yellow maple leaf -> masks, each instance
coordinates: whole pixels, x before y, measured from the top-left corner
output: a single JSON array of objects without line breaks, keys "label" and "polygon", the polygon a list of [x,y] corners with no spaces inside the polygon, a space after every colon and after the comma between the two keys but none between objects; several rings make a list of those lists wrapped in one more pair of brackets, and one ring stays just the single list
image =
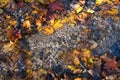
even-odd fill
[{"label": "yellow maple leaf", "polygon": [[75,49],[73,52],[73,55],[79,55],[81,53],[79,51]]},{"label": "yellow maple leaf", "polygon": [[77,20],[77,17],[74,11],[71,12],[67,15],[69,16],[68,19],[69,24],[71,24],[75,25],[77,23],[76,18]]},{"label": "yellow maple leaf", "polygon": [[90,58],[91,56],[91,51],[87,49],[83,49],[83,55],[86,57]]},{"label": "yellow maple leaf", "polygon": [[23,27],[28,28],[32,27],[31,26],[31,24],[29,20],[27,20],[23,22]]},{"label": "yellow maple leaf", "polygon": [[49,26],[45,28],[44,33],[48,35],[52,34],[54,31],[53,27]]},{"label": "yellow maple leaf", "polygon": [[75,69],[74,66],[70,65],[66,66],[72,71],[76,70]]},{"label": "yellow maple leaf", "polygon": [[94,13],[95,11],[91,9],[87,9],[87,12],[90,13]]},{"label": "yellow maple leaf", "polygon": [[111,15],[117,15],[119,12],[117,8],[112,8],[112,9],[107,11],[108,14]]},{"label": "yellow maple leaf", "polygon": [[37,14],[39,12],[37,10],[33,10],[32,13],[33,14]]},{"label": "yellow maple leaf", "polygon": [[9,0],[0,0],[0,7],[3,7],[11,1]]},{"label": "yellow maple leaf", "polygon": [[77,67],[80,63],[79,58],[78,57],[74,57],[74,63]]},{"label": "yellow maple leaf", "polygon": [[17,25],[17,21],[15,20],[11,20],[9,21],[10,25],[15,26]]},{"label": "yellow maple leaf", "polygon": [[58,20],[54,20],[53,25],[54,30],[55,29],[59,29],[59,28],[63,27],[63,24],[62,24],[60,19],[56,19]]},{"label": "yellow maple leaf", "polygon": [[82,11],[83,9],[84,8],[80,6],[76,9],[76,13],[78,13]]},{"label": "yellow maple leaf", "polygon": [[98,5],[98,6],[102,4],[104,0],[96,0],[96,5]]}]

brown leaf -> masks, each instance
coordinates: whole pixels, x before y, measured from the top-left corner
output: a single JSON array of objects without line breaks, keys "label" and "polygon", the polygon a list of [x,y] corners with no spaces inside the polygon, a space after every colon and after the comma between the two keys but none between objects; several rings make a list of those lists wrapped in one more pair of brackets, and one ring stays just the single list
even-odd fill
[{"label": "brown leaf", "polygon": [[49,9],[53,11],[57,11],[55,10],[62,11],[63,9],[63,3],[60,1],[57,1],[53,2],[53,3],[49,5]]},{"label": "brown leaf", "polygon": [[105,68],[105,69],[109,70],[110,69],[115,70],[117,66],[117,61],[116,63],[115,59],[110,59],[106,54],[102,56],[101,55],[101,60],[102,58],[105,62],[105,66],[104,64]]}]

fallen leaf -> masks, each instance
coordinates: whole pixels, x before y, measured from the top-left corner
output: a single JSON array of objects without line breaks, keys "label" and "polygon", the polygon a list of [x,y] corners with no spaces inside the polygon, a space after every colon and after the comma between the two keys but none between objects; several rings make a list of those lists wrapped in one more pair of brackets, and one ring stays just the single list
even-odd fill
[{"label": "fallen leaf", "polygon": [[9,0],[0,0],[0,7],[3,7],[11,1]]},{"label": "fallen leaf", "polygon": [[74,66],[70,65],[66,66],[72,71],[76,70],[75,69]]},{"label": "fallen leaf", "polygon": [[96,5],[98,5],[98,6],[102,4],[104,0],[96,0]]},{"label": "fallen leaf", "polygon": [[80,62],[78,57],[74,57],[74,63],[76,66],[80,65]]},{"label": "fallen leaf", "polygon": [[73,80],[82,80],[82,78],[76,78]]},{"label": "fallen leaf", "polygon": [[91,51],[87,49],[83,49],[83,56],[86,57],[90,58],[91,56]]},{"label": "fallen leaf", "polygon": [[54,31],[53,27],[49,26],[45,28],[44,33],[48,35],[52,34]]},{"label": "fallen leaf", "polygon": [[29,20],[27,20],[23,22],[23,27],[28,28],[32,27],[31,26],[31,24]]},{"label": "fallen leaf", "polygon": [[54,29],[58,29],[64,26],[62,25],[64,24],[62,24],[60,19],[55,20],[53,21],[53,25],[52,25]]},{"label": "fallen leaf", "polygon": [[52,2],[54,3],[49,4],[49,9],[53,11],[62,11],[63,9],[63,3],[62,2],[57,0],[58,1]]},{"label": "fallen leaf", "polygon": [[95,11],[91,9],[87,9],[87,12],[92,14],[92,13],[96,12]]},{"label": "fallen leaf", "polygon": [[11,42],[6,44],[3,46],[3,52],[7,53],[14,50],[14,43]]}]

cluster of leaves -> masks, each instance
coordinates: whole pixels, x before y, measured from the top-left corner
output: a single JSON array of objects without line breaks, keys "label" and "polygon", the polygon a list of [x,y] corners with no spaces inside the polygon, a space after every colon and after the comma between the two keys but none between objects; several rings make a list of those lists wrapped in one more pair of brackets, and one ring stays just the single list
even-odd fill
[{"label": "cluster of leaves", "polygon": [[[118,0],[96,0],[95,5],[93,8],[93,9],[84,7],[86,6],[86,1],[88,0],[79,0],[75,3],[71,3],[69,7],[70,7],[70,10],[67,10],[65,7],[63,2],[59,0],[13,0],[13,2],[9,0],[0,0],[0,15],[2,15],[3,20],[1,20],[2,22],[6,32],[6,36],[8,40],[8,42],[3,44],[2,51],[5,53],[10,53],[8,52],[16,53],[11,56],[11,60],[10,64],[14,64],[17,60],[18,59],[19,59],[23,56],[20,56],[21,53],[24,53],[26,59],[25,62],[26,66],[27,66],[25,71],[27,74],[27,76],[25,76],[25,79],[34,79],[38,78],[39,75],[42,76],[41,73],[45,72],[44,73],[43,75],[46,75],[44,79],[44,80],[51,76],[55,79],[58,80],[62,77],[55,72],[52,72],[55,70],[49,70],[48,72],[45,70],[41,69],[37,71],[32,71],[32,69],[31,69],[34,65],[31,60],[30,57],[32,54],[33,53],[23,48],[23,45],[21,48],[21,44],[20,40],[24,39],[26,34],[29,36],[32,33],[36,31],[38,32],[42,32],[47,35],[51,35],[52,34],[56,31],[63,27],[63,26],[67,24],[71,26],[73,26],[80,22],[84,24],[90,16],[97,12],[96,9],[100,7],[102,7],[102,8],[98,13],[103,16],[114,16],[112,17],[116,20],[120,20],[119,19],[117,16],[119,13],[117,6],[120,5],[120,1]],[[85,72],[83,71],[87,71],[90,75],[90,76],[94,77],[93,70],[92,70],[94,65],[97,65],[94,63],[95,57],[91,55],[91,51],[87,49],[78,50],[74,50],[73,52],[64,53],[67,55],[65,56],[63,56],[63,60],[65,61],[67,65],[67,69],[69,69],[72,76],[73,75],[77,74],[77,76],[73,77],[70,76],[66,73],[63,73],[62,78],[66,79],[67,80],[71,80],[70,77],[75,80],[81,80],[81,78],[78,74],[81,74]],[[105,55],[106,56],[101,56],[101,60],[106,63],[102,64],[104,68],[102,68],[101,73],[101,74],[104,78],[107,74],[105,73],[110,72],[109,69],[116,70],[117,66],[115,59],[112,60]],[[17,17],[12,15],[11,14],[9,11],[6,11],[7,8],[14,12],[19,9],[20,10],[24,8],[29,9],[30,7],[31,11],[30,12],[28,11],[24,13],[24,19],[19,20],[19,18],[22,16],[17,15]],[[83,30],[83,34],[85,34],[85,37],[89,32],[89,30],[87,28]],[[17,10],[16,8],[13,4],[17,4]],[[62,71],[64,72],[64,70],[60,70]],[[103,72],[106,70],[107,72]],[[16,58],[17,55],[18,58]],[[27,7],[25,6],[28,5]],[[0,29],[1,31],[1,27]],[[69,58],[68,56],[69,54]]]}]

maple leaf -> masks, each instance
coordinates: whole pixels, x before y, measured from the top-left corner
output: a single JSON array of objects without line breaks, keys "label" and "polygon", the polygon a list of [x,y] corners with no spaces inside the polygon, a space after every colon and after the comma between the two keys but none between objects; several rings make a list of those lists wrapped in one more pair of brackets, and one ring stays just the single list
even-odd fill
[{"label": "maple leaf", "polygon": [[62,24],[60,19],[56,19],[58,20],[53,20],[51,25],[52,25],[54,29],[58,29],[62,27],[64,25]]},{"label": "maple leaf", "polygon": [[80,63],[79,58],[78,57],[74,57],[74,63],[77,67]]},{"label": "maple leaf", "polygon": [[53,11],[57,11],[55,10],[59,11],[62,11],[63,9],[63,3],[60,1],[56,1],[54,2],[50,4],[49,4],[48,8]]},{"label": "maple leaf", "polygon": [[17,39],[21,39],[22,38],[21,31],[22,30],[9,30],[8,32],[8,36],[11,41],[13,41]]},{"label": "maple leaf", "polygon": [[96,0],[96,5],[98,5],[98,6],[102,4],[104,0]]},{"label": "maple leaf", "polygon": [[13,50],[14,50],[14,46],[15,48],[14,43],[10,42],[10,43],[5,44],[2,49],[3,49],[3,52],[7,53]]},{"label": "maple leaf", "polygon": [[76,78],[73,80],[82,80],[82,78]]},{"label": "maple leaf", "polygon": [[11,1],[9,0],[0,0],[0,7],[3,7]]},{"label": "maple leaf", "polygon": [[83,56],[90,58],[91,56],[91,51],[87,49],[83,49]]},{"label": "maple leaf", "polygon": [[107,55],[106,53],[105,55],[101,56],[101,60],[102,58],[105,62],[105,69],[110,70],[110,69],[115,70],[117,66],[117,62],[115,60],[115,56],[114,59],[110,59]]},{"label": "maple leaf", "polygon": [[28,28],[32,27],[31,26],[31,24],[29,20],[27,20],[23,22],[23,27]]},{"label": "maple leaf", "polygon": [[72,13],[71,11],[68,15],[69,17],[68,18],[69,24],[74,24],[74,26],[77,22],[76,19],[77,21],[77,17],[74,11]]},{"label": "maple leaf", "polygon": [[54,31],[53,27],[49,26],[45,28],[44,33],[48,35],[52,34]]}]

